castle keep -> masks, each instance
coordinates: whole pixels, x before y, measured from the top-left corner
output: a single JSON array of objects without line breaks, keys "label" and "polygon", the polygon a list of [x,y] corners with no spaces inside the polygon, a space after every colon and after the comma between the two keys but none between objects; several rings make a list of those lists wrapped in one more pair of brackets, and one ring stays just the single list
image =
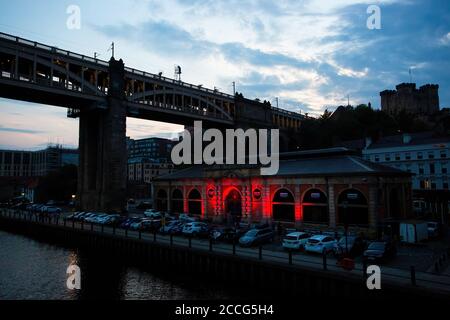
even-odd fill
[{"label": "castle keep", "polygon": [[438,92],[439,86],[435,84],[426,84],[417,89],[415,83],[403,83],[396,86],[396,90],[387,90],[380,92],[381,100],[381,109],[385,112],[391,115],[395,115],[404,110],[405,111],[412,114],[423,115],[431,115],[439,111],[439,97]]}]

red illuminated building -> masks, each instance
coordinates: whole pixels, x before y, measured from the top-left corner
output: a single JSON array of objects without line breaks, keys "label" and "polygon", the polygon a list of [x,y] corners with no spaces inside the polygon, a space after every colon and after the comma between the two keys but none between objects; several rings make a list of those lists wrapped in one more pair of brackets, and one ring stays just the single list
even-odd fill
[{"label": "red illuminated building", "polygon": [[251,165],[193,166],[159,178],[155,181],[154,196],[157,209],[176,213],[185,212],[215,221],[227,222],[234,217],[239,217],[246,222],[281,222],[297,226],[304,225],[322,226],[335,229],[345,225],[358,228],[374,230],[386,220],[407,218],[410,211],[411,197],[411,174],[392,168],[375,164],[364,160],[346,148],[328,149],[281,154],[279,173],[273,176],[260,176],[260,166]]}]

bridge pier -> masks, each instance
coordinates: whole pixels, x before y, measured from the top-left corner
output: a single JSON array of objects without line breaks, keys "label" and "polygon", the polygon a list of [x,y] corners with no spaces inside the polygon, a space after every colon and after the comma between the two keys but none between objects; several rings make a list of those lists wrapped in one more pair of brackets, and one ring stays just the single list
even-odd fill
[{"label": "bridge pier", "polygon": [[81,108],[79,123],[79,145],[80,159],[78,179],[79,204],[82,210],[121,211],[125,206],[126,198],[127,160],[126,137],[126,109],[124,93],[124,65],[122,60],[117,61],[111,58],[109,68],[109,85],[106,109],[96,108],[92,110]]}]

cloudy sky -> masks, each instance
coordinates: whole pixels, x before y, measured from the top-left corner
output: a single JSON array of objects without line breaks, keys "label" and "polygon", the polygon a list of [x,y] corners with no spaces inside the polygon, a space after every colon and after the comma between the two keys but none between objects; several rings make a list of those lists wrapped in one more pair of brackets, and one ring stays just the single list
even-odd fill
[{"label": "cloudy sky", "polygon": [[[258,98],[273,101],[278,97],[280,106],[291,110],[319,114],[326,108],[330,110],[341,104],[346,104],[349,95],[351,104],[371,102],[375,109],[379,107],[379,91],[394,88],[396,84],[409,81],[411,68],[413,81],[421,85],[427,83],[438,83],[440,87],[441,107],[450,107],[450,3],[446,0],[379,0],[277,0],[181,0],[37,1],[16,0],[2,3],[0,14],[0,31],[20,36],[87,55],[100,54],[100,58],[108,59],[111,53],[106,50],[113,40],[116,45],[116,57],[122,57],[127,66],[155,73],[162,71],[166,76],[173,77],[174,64],[182,66],[182,80],[231,93],[234,80],[238,91],[248,98]],[[78,121],[66,118],[66,109],[0,99],[0,148],[38,148],[50,142],[76,146],[78,138]],[[128,119],[127,134],[136,138],[152,136],[172,137],[183,128],[170,124]],[[381,30],[367,29],[367,7],[372,4],[378,5],[381,11]],[[65,26],[68,18],[67,9],[71,5],[78,5],[81,11],[81,29],[71,31]]]}]

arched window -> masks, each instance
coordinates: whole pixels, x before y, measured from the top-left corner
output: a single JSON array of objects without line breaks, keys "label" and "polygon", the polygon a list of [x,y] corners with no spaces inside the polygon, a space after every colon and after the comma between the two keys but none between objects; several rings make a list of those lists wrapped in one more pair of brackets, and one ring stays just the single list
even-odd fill
[{"label": "arched window", "polygon": [[234,217],[240,217],[242,214],[242,199],[241,195],[239,191],[235,189],[232,189],[227,195],[225,199],[225,211],[227,215],[229,214]]},{"label": "arched window", "polygon": [[190,214],[195,215],[201,215],[202,213],[202,200],[200,192],[196,189],[192,189],[189,193],[188,198],[188,209]]},{"label": "arched window", "polygon": [[181,190],[179,189],[174,189],[172,193],[172,200],[171,198],[172,203],[171,208],[173,213],[182,213],[184,209],[183,204],[183,194]]},{"label": "arched window", "polygon": [[309,189],[304,195],[302,203],[303,211],[303,221],[309,223],[329,223],[328,207],[327,202],[327,197],[321,190],[317,189]]},{"label": "arched window", "polygon": [[272,204],[273,220],[278,221],[295,222],[295,202],[293,194],[288,189],[282,188],[276,192],[273,198]]},{"label": "arched window", "polygon": [[159,189],[156,196],[156,208],[161,211],[167,211],[167,192],[163,189]]},{"label": "arched window", "polygon": [[367,200],[363,194],[359,191],[355,189],[348,189],[340,193],[338,200],[338,223],[346,225],[358,225],[367,226],[368,222],[368,204]]}]

